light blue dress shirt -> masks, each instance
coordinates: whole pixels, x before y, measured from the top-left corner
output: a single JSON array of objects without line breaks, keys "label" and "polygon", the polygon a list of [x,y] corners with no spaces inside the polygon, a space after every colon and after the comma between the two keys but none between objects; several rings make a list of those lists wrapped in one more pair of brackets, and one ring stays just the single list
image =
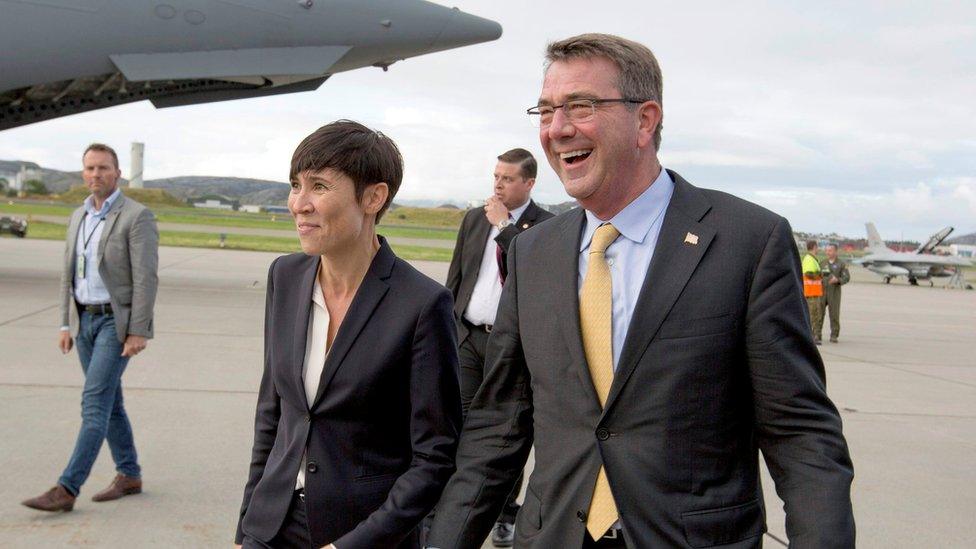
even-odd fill
[{"label": "light blue dress shirt", "polygon": [[74,292],[77,302],[83,304],[102,304],[110,302],[110,296],[98,271],[98,252],[99,244],[105,224],[104,219],[121,194],[121,189],[117,188],[105,201],[100,210],[95,210],[92,196],[87,197],[83,205],[87,214],[84,218],[79,229],[75,247],[76,257],[85,256],[85,278],[74,277]]},{"label": "light blue dress shirt", "polygon": [[588,251],[595,230],[607,221],[612,224],[621,234],[608,248],[605,255],[610,269],[612,288],[612,343],[613,367],[616,372],[633,313],[649,267],[663,223],[664,215],[673,194],[674,184],[666,170],[662,168],[658,177],[645,191],[611,219],[606,221],[599,220],[593,213],[586,211],[586,223],[580,244],[578,289],[581,289],[590,257]]}]

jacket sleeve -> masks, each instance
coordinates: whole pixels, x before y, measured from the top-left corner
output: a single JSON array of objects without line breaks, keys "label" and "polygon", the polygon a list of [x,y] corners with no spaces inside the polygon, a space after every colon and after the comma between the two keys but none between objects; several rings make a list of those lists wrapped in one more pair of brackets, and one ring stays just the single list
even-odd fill
[{"label": "jacket sleeve", "polygon": [[128,244],[132,278],[132,301],[131,314],[128,326],[128,334],[149,338],[153,338],[153,313],[158,285],[158,251],[159,237],[155,218],[150,210],[146,208],[141,211],[132,225],[128,234]]},{"label": "jacket sleeve", "polygon": [[77,209],[70,218],[67,230],[66,241],[64,256],[64,265],[61,276],[59,290],[60,322],[60,327],[69,326],[70,322],[70,308],[73,302],[73,297],[72,293],[75,259],[73,256],[75,249],[75,242],[71,239],[70,228],[74,219],[78,214]]},{"label": "jacket sleeve", "polygon": [[333,542],[339,549],[369,549],[379,547],[395,547],[410,533],[433,508],[455,468],[455,456],[461,423],[461,411],[458,372],[458,362],[452,299],[446,290],[440,289],[424,307],[419,315],[413,337],[410,370],[410,433],[413,455],[409,468],[396,480],[383,504],[352,530]]},{"label": "jacket sleeve", "polygon": [[826,394],[824,365],[814,344],[806,316],[806,306],[802,295],[800,264],[794,248],[791,227],[781,217],[767,239],[751,283],[746,318],[746,348],[753,395],[757,438],[779,495],[785,504],[787,534],[792,548],[854,548],[855,528],[850,495],[853,471],[839,413]]},{"label": "jacket sleeve", "polygon": [[495,322],[486,350],[486,376],[471,405],[462,433],[457,458],[458,469],[448,484],[438,506],[428,539],[428,546],[449,549],[476,549],[481,547],[524,466],[533,442],[533,413],[529,371],[526,365],[519,332],[516,269],[517,239],[513,242],[508,261],[509,275],[503,290]]},{"label": "jacket sleeve", "polygon": [[276,439],[278,423],[280,416],[280,400],[272,378],[270,350],[271,323],[274,298],[274,271],[278,259],[274,260],[269,270],[267,285],[264,337],[264,366],[258,394],[254,427],[254,439],[248,479],[246,483],[235,536],[235,544],[242,544],[244,536],[242,528],[243,518],[248,508],[254,489],[262,477],[267,460]]},{"label": "jacket sleeve", "polygon": [[850,275],[848,265],[846,262],[842,262],[841,264],[840,279],[840,285],[846,285],[850,280]]}]

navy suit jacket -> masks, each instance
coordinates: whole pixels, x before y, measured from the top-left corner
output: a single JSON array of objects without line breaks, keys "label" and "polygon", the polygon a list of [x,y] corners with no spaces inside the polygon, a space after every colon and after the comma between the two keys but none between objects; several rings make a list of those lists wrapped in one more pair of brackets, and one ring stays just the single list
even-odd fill
[{"label": "navy suit jacket", "polygon": [[452,298],[446,289],[395,256],[381,236],[381,245],[338,331],[328,355],[314,402],[307,402],[302,373],[313,287],[321,258],[297,253],[276,259],[269,270],[265,323],[265,365],[257,403],[253,452],[236,537],[239,544],[245,535],[267,542],[279,531],[288,510],[303,455],[307,450],[305,483],[307,515],[313,543],[317,548],[331,542],[343,549],[400,547],[419,548],[418,523],[431,511],[454,468],[454,458],[461,417]]},{"label": "navy suit jacket", "polygon": [[812,337],[801,286],[799,257],[788,221],[774,213],[724,193],[696,188],[672,171],[675,187],[627,334],[606,404],[602,408],[591,380],[580,335],[578,287],[578,254],[585,213],[574,209],[516,237],[509,250],[509,271],[486,354],[486,377],[467,415],[458,452],[458,469],[444,493],[429,538],[429,546],[451,549],[480,547],[534,445],[536,463],[516,525],[515,548],[580,548],[583,543],[587,513],[600,466],[605,467],[629,548],[660,547],[750,549],[761,547],[765,523],[758,462],[761,449],[786,510],[786,530],[792,548],[852,548],[855,538],[850,492],[853,471],[839,415],[826,393],[824,367]]}]

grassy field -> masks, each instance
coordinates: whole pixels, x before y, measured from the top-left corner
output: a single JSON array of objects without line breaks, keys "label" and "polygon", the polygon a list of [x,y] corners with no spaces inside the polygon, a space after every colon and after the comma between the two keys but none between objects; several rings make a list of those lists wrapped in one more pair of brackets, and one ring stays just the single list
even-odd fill
[{"label": "grassy field", "polygon": [[[447,240],[455,240],[463,211],[457,210],[428,208],[410,208],[405,207],[386,213],[378,231],[389,237]],[[294,226],[290,214],[250,213],[167,206],[150,206],[160,223],[168,223],[204,225],[220,227],[236,227],[281,230],[292,230]],[[44,215],[69,216],[76,206],[70,205],[33,202],[7,202],[0,203],[0,212],[19,215]]]},{"label": "grassy field", "polygon": [[[226,249],[290,253],[302,251],[296,238],[272,237],[228,234],[222,247]],[[211,233],[173,231],[160,231],[160,245],[167,246],[207,248],[221,248],[219,234]],[[391,244],[392,248],[399,257],[407,260],[450,261],[452,253],[451,249]],[[27,238],[54,240],[65,240],[66,225],[34,221],[29,225]]]}]

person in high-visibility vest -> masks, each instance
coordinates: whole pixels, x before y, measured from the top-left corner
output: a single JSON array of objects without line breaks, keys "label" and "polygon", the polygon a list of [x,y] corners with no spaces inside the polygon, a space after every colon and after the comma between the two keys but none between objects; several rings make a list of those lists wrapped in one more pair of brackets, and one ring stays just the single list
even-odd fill
[{"label": "person in high-visibility vest", "polygon": [[808,307],[811,328],[817,346],[822,344],[819,334],[814,331],[814,327],[822,323],[820,316],[822,315],[821,300],[823,295],[822,276],[820,263],[816,256],[818,245],[815,240],[807,240],[806,245],[807,252],[802,261],[803,289]]}]

